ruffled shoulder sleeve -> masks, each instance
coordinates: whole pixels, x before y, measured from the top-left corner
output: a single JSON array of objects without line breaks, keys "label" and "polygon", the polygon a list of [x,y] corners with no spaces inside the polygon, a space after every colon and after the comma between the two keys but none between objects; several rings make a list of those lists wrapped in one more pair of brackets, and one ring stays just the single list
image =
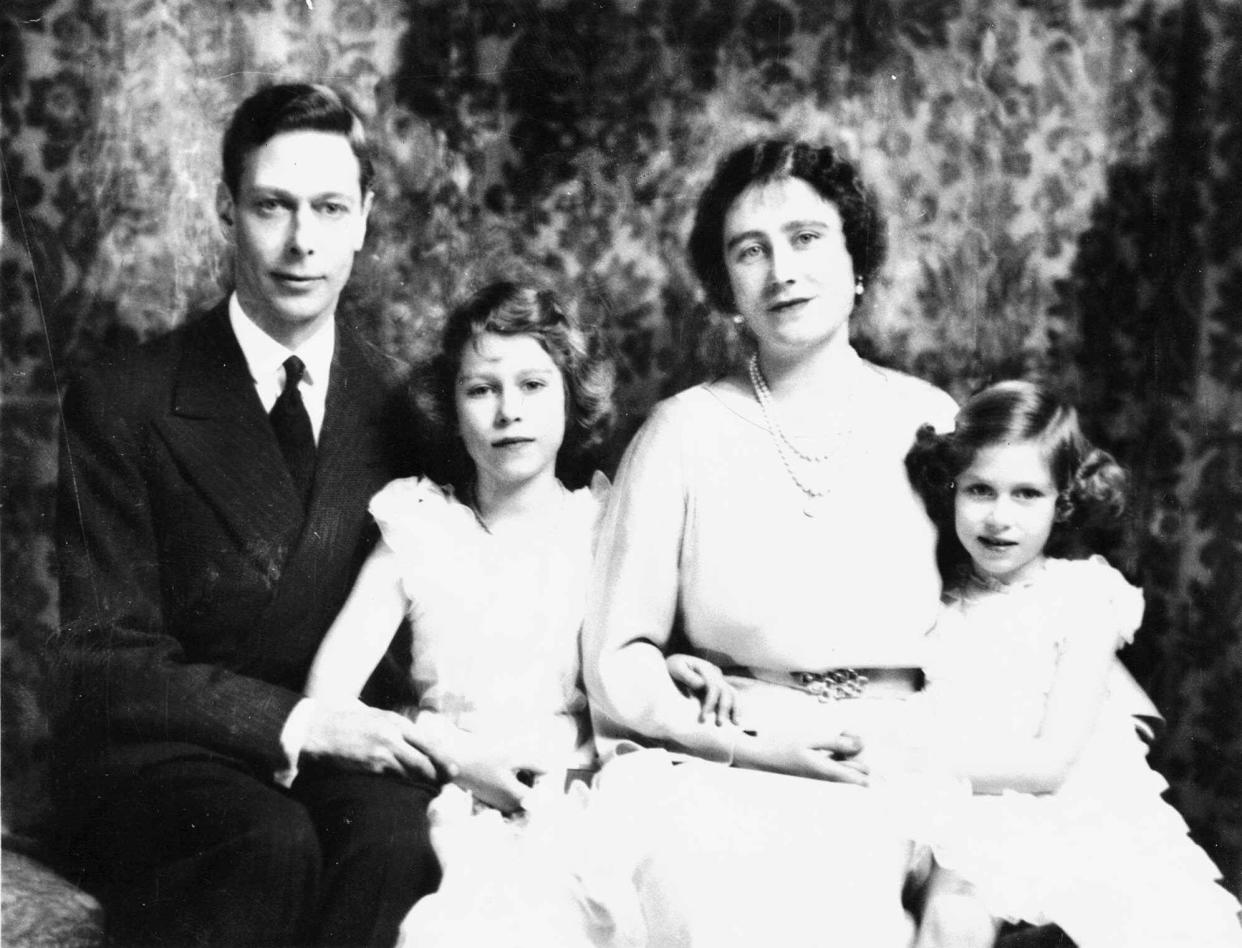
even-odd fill
[{"label": "ruffled shoulder sleeve", "polygon": [[407,561],[425,550],[445,550],[445,542],[461,537],[473,519],[473,513],[456,499],[451,487],[443,487],[424,477],[398,479],[389,483],[372,498],[368,509],[379,527],[384,541],[402,559]]},{"label": "ruffled shoulder sleeve", "polygon": [[1080,623],[1085,622],[1102,634],[1111,636],[1117,649],[1132,642],[1144,612],[1144,599],[1142,590],[1130,584],[1119,571],[1112,566],[1101,556],[1096,555],[1084,560],[1055,560],[1048,563],[1058,571],[1065,603],[1077,614]]}]

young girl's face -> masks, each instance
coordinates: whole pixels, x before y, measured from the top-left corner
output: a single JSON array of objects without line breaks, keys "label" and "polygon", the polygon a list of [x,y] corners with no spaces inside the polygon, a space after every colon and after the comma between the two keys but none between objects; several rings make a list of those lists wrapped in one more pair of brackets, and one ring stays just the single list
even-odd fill
[{"label": "young girl's face", "polygon": [[506,335],[484,332],[469,339],[464,346],[454,392],[460,434],[475,465],[480,487],[513,487],[537,477],[554,477],[556,458],[564,437],[566,414],[564,379],[557,365],[535,337],[526,334]]},{"label": "young girl's face", "polygon": [[998,444],[980,449],[969,466],[957,477],[955,492],[955,527],[957,535],[981,575],[1009,583],[1028,575],[1041,564],[1056,512],[1057,491],[1042,446],[1032,441]]}]

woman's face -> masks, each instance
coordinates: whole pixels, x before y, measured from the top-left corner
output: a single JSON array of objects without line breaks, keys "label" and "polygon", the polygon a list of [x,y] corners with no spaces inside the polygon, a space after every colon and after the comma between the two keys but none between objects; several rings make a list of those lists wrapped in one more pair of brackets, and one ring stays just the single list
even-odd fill
[{"label": "woman's face", "polygon": [[529,334],[506,335],[485,332],[472,337],[464,346],[454,392],[460,434],[475,465],[480,488],[511,488],[540,477],[554,477],[557,454],[562,444],[566,423],[566,397],[562,373],[537,339]]},{"label": "woman's face", "polygon": [[1032,441],[998,444],[980,449],[967,469],[956,478],[955,501],[955,527],[957,535],[973,562],[978,573],[1007,583],[1022,579],[1041,564],[1055,518],[1058,494],[1042,444]]},{"label": "woman's face", "polygon": [[737,311],[757,341],[762,353],[774,356],[798,355],[848,338],[848,319],[855,300],[855,277],[852,260],[846,248],[840,214],[836,206],[819,195],[810,184],[795,176],[750,186],[737,198],[724,219],[725,259]]}]

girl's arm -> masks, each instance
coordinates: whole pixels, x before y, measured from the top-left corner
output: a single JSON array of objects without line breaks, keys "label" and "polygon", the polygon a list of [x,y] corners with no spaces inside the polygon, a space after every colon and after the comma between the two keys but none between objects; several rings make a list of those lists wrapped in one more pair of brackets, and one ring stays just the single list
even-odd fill
[{"label": "girl's arm", "polygon": [[957,773],[969,779],[976,794],[994,794],[1009,790],[1033,794],[1053,792],[1059,789],[1093,729],[1108,691],[1107,684],[1115,657],[1116,639],[1096,628],[1080,628],[1078,634],[1067,637],[1057,668],[1039,736],[1004,744],[971,742],[967,735],[945,735],[949,744],[947,764]]},{"label": "girl's arm", "polygon": [[397,558],[389,546],[381,541],[365,563],[346,602],[322,642],[310,669],[304,691],[308,698],[334,701],[356,699],[391,642],[405,613],[407,602],[402,586]]}]

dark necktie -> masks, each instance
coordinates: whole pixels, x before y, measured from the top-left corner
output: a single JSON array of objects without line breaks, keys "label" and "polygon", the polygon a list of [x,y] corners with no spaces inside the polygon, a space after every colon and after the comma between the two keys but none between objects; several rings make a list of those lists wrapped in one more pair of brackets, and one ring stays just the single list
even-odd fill
[{"label": "dark necktie", "polygon": [[299,384],[305,372],[305,364],[296,356],[290,356],[283,364],[285,371],[285,384],[270,413],[270,418],[279,445],[294,482],[300,493],[304,507],[308,507],[315,468],[315,445],[312,426],[299,389]]}]

